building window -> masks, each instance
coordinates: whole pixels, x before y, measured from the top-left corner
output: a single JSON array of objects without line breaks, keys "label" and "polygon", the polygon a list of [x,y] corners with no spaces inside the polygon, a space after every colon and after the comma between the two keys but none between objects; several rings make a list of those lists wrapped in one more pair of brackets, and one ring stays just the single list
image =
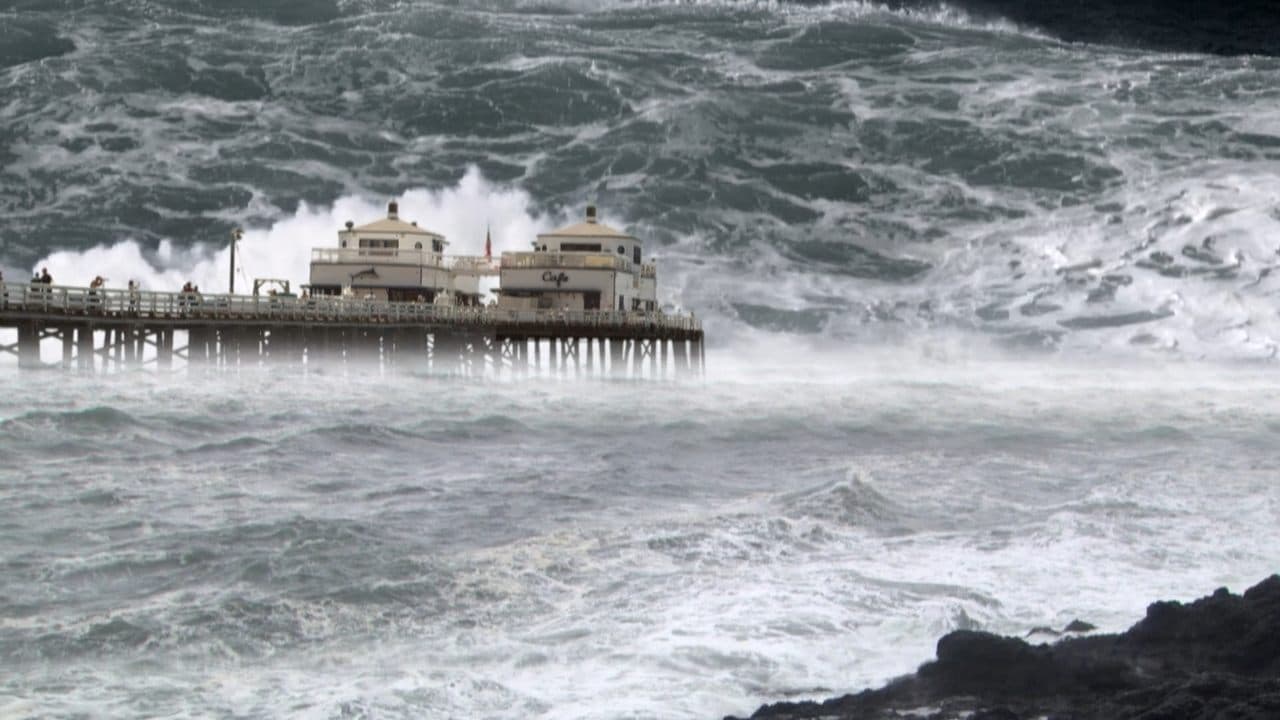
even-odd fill
[{"label": "building window", "polygon": [[562,243],[560,247],[561,251],[568,252],[601,252],[602,247],[600,244],[582,243]]},{"label": "building window", "polygon": [[625,246],[621,245],[619,245],[617,249],[618,254],[620,255],[624,255],[624,257],[626,253]]},{"label": "building window", "polygon": [[414,246],[415,250],[422,250],[424,245],[420,242],[416,242]]},{"label": "building window", "polygon": [[641,247],[638,245],[634,247],[634,263],[638,265],[641,263]]}]

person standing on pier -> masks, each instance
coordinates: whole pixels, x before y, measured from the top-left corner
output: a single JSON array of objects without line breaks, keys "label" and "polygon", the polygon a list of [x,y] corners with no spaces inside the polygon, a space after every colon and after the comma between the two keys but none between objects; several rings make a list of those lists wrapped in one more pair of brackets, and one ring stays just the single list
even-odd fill
[{"label": "person standing on pier", "polygon": [[90,283],[88,297],[90,312],[94,312],[99,310],[101,302],[99,296],[98,289],[102,288],[105,284],[106,279],[98,274]]},{"label": "person standing on pier", "polygon": [[52,278],[46,267],[43,267],[38,281],[46,285],[52,285]]}]

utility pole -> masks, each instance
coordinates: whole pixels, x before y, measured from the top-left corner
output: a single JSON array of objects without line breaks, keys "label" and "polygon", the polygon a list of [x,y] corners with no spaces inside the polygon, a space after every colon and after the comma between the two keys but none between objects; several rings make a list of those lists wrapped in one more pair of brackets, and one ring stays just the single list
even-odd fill
[{"label": "utility pole", "polygon": [[229,294],[234,294],[235,276],[235,266],[236,247],[238,240],[242,237],[243,231],[237,227],[231,232],[230,255],[229,288]]}]

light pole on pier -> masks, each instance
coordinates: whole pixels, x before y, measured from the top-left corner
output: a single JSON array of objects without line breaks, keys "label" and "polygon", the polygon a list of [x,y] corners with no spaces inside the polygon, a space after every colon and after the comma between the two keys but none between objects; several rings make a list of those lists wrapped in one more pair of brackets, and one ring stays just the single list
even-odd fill
[{"label": "light pole on pier", "polygon": [[240,228],[236,228],[231,232],[230,253],[229,288],[229,294],[234,294],[235,266],[236,246],[239,239],[241,239],[243,232]]}]

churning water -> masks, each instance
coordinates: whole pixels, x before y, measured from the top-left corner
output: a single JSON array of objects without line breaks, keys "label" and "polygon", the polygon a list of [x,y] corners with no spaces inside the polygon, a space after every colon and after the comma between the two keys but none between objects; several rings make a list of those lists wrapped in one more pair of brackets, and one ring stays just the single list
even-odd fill
[{"label": "churning water", "polygon": [[1213,13],[1147,17],[1094,1],[1070,19],[1005,3],[525,2],[98,0],[83,2],[0,0],[0,264],[9,280],[46,265],[60,284],[139,279],[147,289],[225,288],[226,235],[240,225],[246,274],[305,280],[308,252],[399,196],[403,215],[448,235],[456,252],[478,253],[489,225],[496,250],[513,250],[597,201],[607,221],[647,239],[664,304],[695,309],[708,331],[708,379],[693,383],[476,382],[410,375],[259,372],[213,376],[143,373],[94,378],[0,368],[0,716],[705,718],[749,713],[759,702],[856,690],[915,668],[947,629],[975,627],[1016,634],[1079,617],[1111,630],[1133,623],[1150,599],[1196,597],[1224,583],[1238,589],[1277,569],[1280,286],[1280,61],[1263,7],[1240,29]]}]

